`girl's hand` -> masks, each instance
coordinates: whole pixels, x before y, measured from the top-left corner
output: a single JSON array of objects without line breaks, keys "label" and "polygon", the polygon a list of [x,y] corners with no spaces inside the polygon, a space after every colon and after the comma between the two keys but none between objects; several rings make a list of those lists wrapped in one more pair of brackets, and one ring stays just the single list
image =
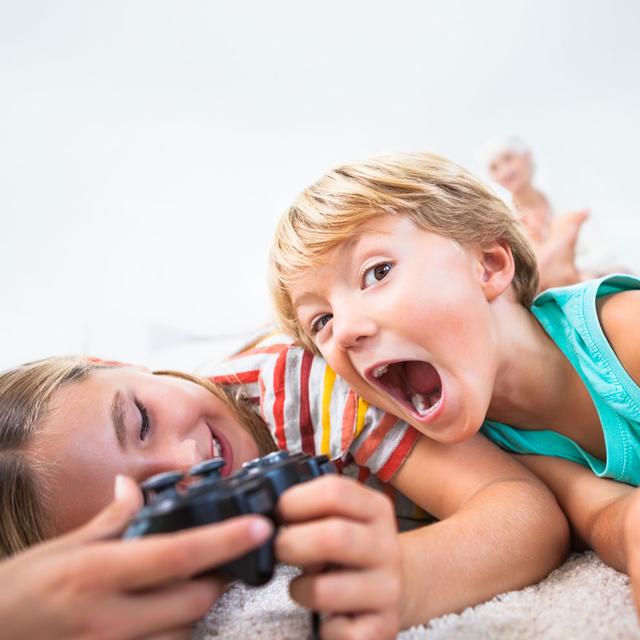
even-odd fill
[{"label": "girl's hand", "polygon": [[256,516],[248,516],[172,534],[155,535],[128,541],[109,539],[119,535],[142,503],[138,486],[130,478],[119,477],[116,482],[116,500],[88,524],[72,533],[39,545],[0,562],[0,616],[3,638],[82,638],[119,639],[144,637],[189,638],[191,623],[206,613],[227,585],[222,578],[197,578],[193,576],[241,555],[264,541],[271,533],[270,522]]},{"label": "girl's hand", "polygon": [[390,501],[384,494],[370,489],[348,478],[335,476],[325,476],[314,481],[293,487],[282,496],[279,505],[280,514],[288,525],[282,528],[276,539],[276,550],[279,560],[305,568],[304,574],[293,581],[290,588],[292,597],[305,607],[326,614],[321,631],[323,640],[346,638],[352,639],[395,638],[399,630],[402,595],[401,554],[394,512]]}]

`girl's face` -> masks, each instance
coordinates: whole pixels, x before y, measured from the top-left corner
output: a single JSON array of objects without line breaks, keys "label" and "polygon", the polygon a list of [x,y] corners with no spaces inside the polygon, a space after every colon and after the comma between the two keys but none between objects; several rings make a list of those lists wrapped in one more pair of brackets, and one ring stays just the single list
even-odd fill
[{"label": "girl's face", "polygon": [[129,367],[95,369],[82,381],[64,385],[54,393],[31,449],[35,457],[54,463],[51,484],[51,501],[55,532],[60,533],[84,523],[112,499],[113,483],[116,474],[126,474],[138,481],[159,472],[169,470],[185,470],[197,462],[220,455],[226,460],[221,474],[227,475],[258,454],[258,447],[247,429],[237,421],[227,404],[203,387],[190,381],[171,376],[159,376],[143,370]]}]

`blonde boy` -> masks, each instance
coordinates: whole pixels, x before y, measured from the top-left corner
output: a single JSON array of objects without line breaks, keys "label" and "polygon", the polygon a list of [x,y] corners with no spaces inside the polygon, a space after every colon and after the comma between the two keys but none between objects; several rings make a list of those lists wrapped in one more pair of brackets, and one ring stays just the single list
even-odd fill
[{"label": "blonde boy", "polygon": [[[450,518],[426,531],[407,554],[404,576],[408,591],[423,594],[422,604],[451,590],[444,573],[430,574],[432,544],[439,526],[448,530],[447,549],[452,549],[449,568],[474,572],[474,580],[494,585],[515,574],[526,580],[526,552],[539,553],[530,526],[544,531],[546,515],[522,488],[527,481],[518,462],[524,462],[549,484],[571,521],[577,537],[616,568],[628,569],[623,528],[636,494],[630,486],[640,484],[640,339],[635,329],[640,312],[640,281],[628,276],[614,276],[568,288],[547,291],[532,303],[538,284],[535,259],[518,223],[502,202],[463,169],[445,159],[429,154],[387,156],[335,169],[304,191],[280,221],[270,259],[270,285],[280,325],[309,349],[321,354],[338,374],[367,401],[409,422],[424,436],[392,481],[429,511]],[[466,525],[475,527],[473,536],[457,521],[479,491],[483,499]],[[509,460],[485,436],[509,451],[526,454]],[[515,518],[510,506],[518,502],[519,512]]]},{"label": "blonde boy", "polygon": [[[389,482],[414,502],[440,519],[437,524],[401,535],[403,595],[399,621],[403,628],[539,580],[565,556],[567,541],[566,521],[544,486],[515,459],[478,433],[495,393],[494,383],[505,374],[502,341],[512,317],[526,317],[537,287],[536,261],[519,225],[504,204],[461,168],[436,156],[421,154],[384,158],[334,170],[304,191],[280,221],[270,259],[270,285],[280,325],[303,345],[319,355],[366,401],[410,423],[423,434]],[[317,575],[317,584],[300,600],[308,607],[316,608],[323,575]],[[498,390],[508,397],[508,378]],[[351,614],[370,615],[364,606]]]}]

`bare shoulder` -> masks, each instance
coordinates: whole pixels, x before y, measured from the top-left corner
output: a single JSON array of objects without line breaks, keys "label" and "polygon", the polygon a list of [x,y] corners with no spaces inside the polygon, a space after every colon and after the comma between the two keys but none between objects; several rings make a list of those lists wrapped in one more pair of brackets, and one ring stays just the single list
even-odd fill
[{"label": "bare shoulder", "polygon": [[600,323],[607,339],[623,366],[636,383],[640,384],[640,290],[630,290],[604,297],[598,300],[597,307]]}]

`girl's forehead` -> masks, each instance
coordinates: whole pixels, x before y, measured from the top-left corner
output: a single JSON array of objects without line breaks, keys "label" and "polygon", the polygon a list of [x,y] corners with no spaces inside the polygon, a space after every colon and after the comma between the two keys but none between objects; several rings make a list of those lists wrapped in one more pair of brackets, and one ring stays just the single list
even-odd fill
[{"label": "girl's forehead", "polygon": [[99,370],[92,370],[82,379],[65,383],[55,390],[48,402],[44,416],[40,420],[41,425],[45,427],[50,426],[56,422],[73,419],[75,417],[80,417],[89,410],[98,415],[101,411],[101,399],[107,397],[111,388],[116,384],[120,375],[106,374]]},{"label": "girl's forehead", "polygon": [[50,397],[43,415],[38,422],[44,429],[51,428],[59,422],[62,428],[66,420],[70,424],[85,424],[89,417],[99,419],[111,405],[113,396],[119,388],[132,384],[137,380],[148,380],[152,385],[153,381],[153,374],[125,366],[92,368],[83,378],[62,384]]}]

